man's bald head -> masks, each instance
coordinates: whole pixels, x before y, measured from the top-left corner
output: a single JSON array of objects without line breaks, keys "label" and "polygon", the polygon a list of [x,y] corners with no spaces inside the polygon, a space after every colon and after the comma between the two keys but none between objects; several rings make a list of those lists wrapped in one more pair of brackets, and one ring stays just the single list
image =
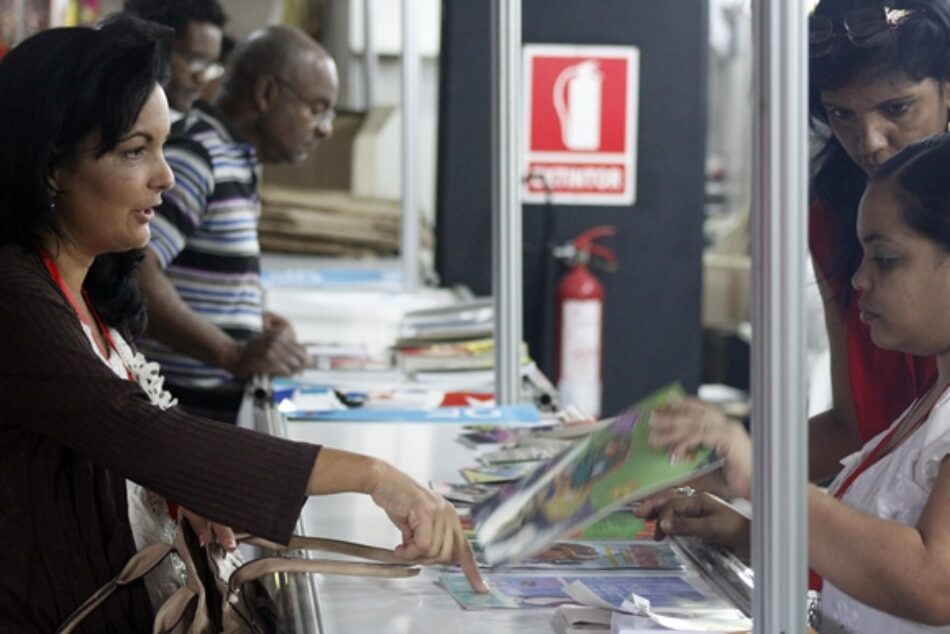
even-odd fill
[{"label": "man's bald head", "polygon": [[301,67],[316,65],[324,66],[333,61],[326,50],[302,30],[296,27],[281,25],[275,25],[254,31],[237,44],[230,57],[229,70],[222,89],[234,96],[244,93],[263,75],[276,75],[287,77],[297,75]]},{"label": "man's bald head", "polygon": [[325,49],[299,28],[287,26],[271,26],[252,33],[239,43],[231,55],[228,73],[215,102],[240,133],[256,147],[262,161],[270,163],[299,162],[322,140],[332,134],[332,124],[338,93],[338,81],[336,65]]}]

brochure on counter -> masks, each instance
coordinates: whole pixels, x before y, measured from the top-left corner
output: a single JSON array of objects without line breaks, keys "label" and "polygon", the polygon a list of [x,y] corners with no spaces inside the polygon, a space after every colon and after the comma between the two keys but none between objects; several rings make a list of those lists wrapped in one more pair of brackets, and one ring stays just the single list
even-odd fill
[{"label": "brochure on counter", "polygon": [[561,575],[541,574],[489,574],[484,577],[489,586],[489,594],[480,594],[473,591],[464,574],[454,573],[440,575],[440,582],[464,609],[469,610],[508,608],[513,609],[548,608],[578,602],[566,590],[566,586],[578,581],[602,603],[620,607],[632,594],[647,598],[654,609],[693,610],[697,609],[732,608],[727,602],[713,593],[701,591],[682,575],[662,574]]},{"label": "brochure on counter", "polygon": [[[680,571],[685,570],[685,564],[669,543],[649,541],[558,541],[532,556],[512,565],[513,569],[574,571],[589,570],[657,570]],[[477,561],[484,565],[480,545],[474,541],[473,546]]]},{"label": "brochure on counter", "polygon": [[273,380],[273,399],[279,410],[288,420],[372,422],[437,422],[526,426],[551,425],[556,421],[543,420],[537,406],[530,404],[501,406],[495,405],[493,394],[480,392],[454,392],[435,389],[406,387],[355,389],[350,386],[332,385],[282,378]]},{"label": "brochure on counter", "polygon": [[429,409],[357,409],[335,410],[297,410],[286,414],[288,419],[302,421],[389,423],[461,423],[475,421],[493,420],[507,424],[527,424],[540,422],[539,412],[532,404],[511,406],[477,407],[452,407]]},{"label": "brochure on counter", "polygon": [[[584,579],[577,579],[563,587],[564,592],[585,608],[598,609],[611,614],[611,632],[634,634],[659,630],[689,633],[700,633],[715,632],[733,634],[748,634],[751,630],[752,623],[748,616],[711,594],[705,595],[705,600],[699,602],[689,599],[682,601],[675,600],[669,605],[661,592],[661,601],[656,600],[657,588],[650,588],[653,597],[633,591],[619,603],[605,598],[595,586],[590,587]],[[563,609],[567,606],[560,606],[559,611],[564,615]]]},{"label": "brochure on counter", "polygon": [[460,469],[460,473],[469,484],[498,484],[516,481],[530,474],[543,465],[544,461],[533,461],[464,468]]},{"label": "brochure on counter", "polygon": [[680,485],[719,467],[721,462],[711,451],[703,449],[687,459],[671,464],[666,451],[653,451],[648,444],[649,416],[653,409],[683,393],[679,385],[671,385],[648,396],[601,430],[578,442],[519,481],[503,486],[494,497],[474,508],[472,513],[477,537],[488,563],[497,566],[513,563],[537,553],[546,545],[607,515],[617,506],[630,503],[662,490]]}]

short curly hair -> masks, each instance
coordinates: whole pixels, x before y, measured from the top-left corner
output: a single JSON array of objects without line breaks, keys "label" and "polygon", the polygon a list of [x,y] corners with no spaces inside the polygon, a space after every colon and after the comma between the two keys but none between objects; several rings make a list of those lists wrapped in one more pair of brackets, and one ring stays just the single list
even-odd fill
[{"label": "short curly hair", "polygon": [[177,36],[181,36],[186,29],[189,21],[207,22],[223,28],[228,19],[218,0],[125,0],[123,7],[125,11],[133,13],[142,18],[170,27],[175,30]]}]

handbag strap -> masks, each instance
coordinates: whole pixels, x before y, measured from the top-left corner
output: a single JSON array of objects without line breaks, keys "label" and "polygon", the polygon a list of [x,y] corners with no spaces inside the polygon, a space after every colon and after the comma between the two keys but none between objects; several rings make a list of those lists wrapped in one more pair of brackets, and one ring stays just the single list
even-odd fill
[{"label": "handbag strap", "polygon": [[93,611],[115,592],[117,588],[128,584],[144,576],[153,569],[174,550],[173,546],[166,544],[154,544],[144,548],[131,557],[119,574],[100,588],[75,610],[57,630],[55,634],[69,634]]},{"label": "handbag strap", "polygon": [[229,590],[234,591],[242,584],[273,573],[311,573],[388,578],[404,578],[418,575],[421,571],[421,566],[398,559],[391,550],[340,540],[293,535],[286,546],[244,533],[235,536],[238,542],[259,547],[280,553],[296,550],[315,550],[342,554],[383,563],[373,563],[323,559],[305,559],[274,557],[263,557],[248,562],[234,571],[229,580]]},{"label": "handbag strap", "polygon": [[[176,590],[169,598],[165,600],[156,612],[153,623],[153,632],[173,632],[193,603],[199,596],[193,589],[185,585]],[[195,611],[196,617],[199,612]]]},{"label": "handbag strap", "polygon": [[207,605],[208,593],[199,576],[198,566],[193,557],[193,553],[188,543],[197,543],[197,537],[186,520],[180,519],[172,548],[185,567],[184,584],[162,603],[155,614],[153,622],[153,634],[174,632],[187,613],[192,613],[192,632],[209,632],[213,630],[211,617],[207,609],[200,608]]},{"label": "handbag strap", "polygon": [[[245,534],[237,534],[237,541],[282,553],[292,550],[320,550],[373,560],[377,563],[321,559],[301,559],[277,557],[259,558],[246,563],[235,570],[227,585],[232,593],[244,583],[275,573],[311,573],[388,578],[404,578],[419,575],[422,566],[401,561],[390,550],[345,541],[293,535],[287,546]],[[70,634],[90,613],[96,609],[120,587],[144,577],[172,552],[177,552],[187,568],[186,584],[172,595],[157,611],[155,625],[157,631],[170,630],[180,620],[192,601],[202,593],[190,554],[180,526],[174,544],[155,544],[147,546],[133,555],[119,574],[100,588],[73,612],[57,630],[55,634]]]},{"label": "handbag strap", "polygon": [[293,535],[286,546],[247,534],[237,534],[236,538],[238,542],[259,547],[279,553],[295,550],[313,550],[336,553],[386,563],[407,565],[405,561],[396,557],[392,551],[388,549],[340,540]]},{"label": "handbag strap", "polygon": [[305,559],[268,557],[251,560],[239,568],[231,575],[228,586],[231,592],[235,591],[243,584],[274,573],[310,573],[387,578],[404,578],[416,576],[421,572],[421,566],[415,564],[397,563],[371,563],[324,559]]}]

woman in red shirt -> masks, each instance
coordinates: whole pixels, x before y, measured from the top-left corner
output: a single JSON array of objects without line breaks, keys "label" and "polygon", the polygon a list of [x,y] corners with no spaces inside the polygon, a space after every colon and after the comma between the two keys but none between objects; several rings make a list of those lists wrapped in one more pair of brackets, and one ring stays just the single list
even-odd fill
[{"label": "woman in red shirt", "polygon": [[946,0],[914,0],[887,3],[875,0],[825,0],[819,3],[810,20],[809,106],[813,125],[831,131],[817,159],[813,182],[813,200],[809,213],[809,244],[824,305],[831,355],[833,408],[810,419],[810,474],[813,480],[825,480],[838,472],[840,459],[880,432],[932,383],[936,375],[934,360],[877,348],[870,339],[868,327],[860,322],[857,301],[849,282],[861,259],[855,228],[858,202],[869,174],[910,143],[947,129],[950,106],[950,5]]},{"label": "woman in red shirt", "polygon": [[[950,107],[950,0],[822,0],[816,7],[809,24],[809,101],[812,126],[827,138],[816,158],[809,215],[809,245],[823,302],[831,359],[832,407],[809,420],[809,476],[815,482],[829,481],[841,468],[839,461],[887,427],[914,399],[931,386],[936,376],[935,360],[873,346],[867,326],[861,323],[850,280],[860,261],[861,250],[855,232],[858,203],[868,177],[889,158],[913,142],[947,130]],[[653,412],[659,420],[723,418],[722,411],[689,398]]]}]

